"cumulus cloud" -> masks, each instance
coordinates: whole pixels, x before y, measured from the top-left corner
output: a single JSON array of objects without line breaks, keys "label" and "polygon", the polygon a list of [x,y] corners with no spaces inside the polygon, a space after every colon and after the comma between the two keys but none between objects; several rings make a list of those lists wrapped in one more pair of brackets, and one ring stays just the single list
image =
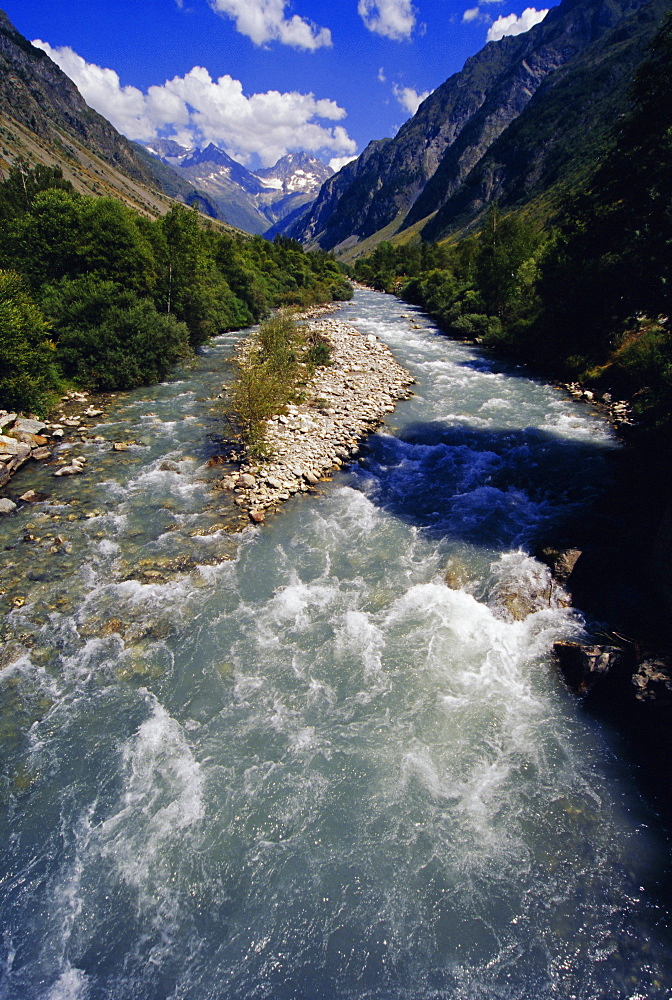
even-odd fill
[{"label": "cumulus cloud", "polygon": [[465,10],[462,16],[462,20],[465,24],[473,21],[479,18],[480,12],[479,7],[478,6]]},{"label": "cumulus cloud", "polygon": [[345,156],[341,157],[335,157],[330,160],[328,165],[334,172],[338,172],[342,167],[351,162],[357,158],[356,156]]},{"label": "cumulus cloud", "polygon": [[393,87],[394,94],[401,106],[405,108],[413,116],[420,105],[429,95],[431,91],[420,93],[409,87],[404,87],[395,84]]},{"label": "cumulus cloud", "polygon": [[416,12],[410,0],[358,0],[358,12],[368,30],[394,40],[399,41],[410,38],[416,23]]},{"label": "cumulus cloud", "polygon": [[353,156],[357,146],[342,126],[325,126],[322,121],[340,122],[346,115],[346,111],[330,99],[318,99],[312,94],[271,91],[245,96],[241,82],[226,74],[214,81],[205,67],[195,67],[182,77],[175,77],[160,86],[151,86],[146,93],[134,87],[122,87],[117,72],[87,62],[70,48],[53,48],[47,43],[37,40],[32,43],[45,51],[75,83],[88,104],[107,118],[115,127],[129,138],[147,142],[159,136],[173,138],[184,146],[202,146],[210,142],[223,147],[240,162],[247,163],[256,155],[264,165],[272,165],[289,150],[330,153],[336,156]]},{"label": "cumulus cloud", "polygon": [[385,72],[384,67],[380,67],[378,71],[378,79],[381,83],[385,83],[387,79]]},{"label": "cumulus cloud", "polygon": [[487,35],[487,42],[496,41],[506,36],[517,35],[526,32],[545,18],[549,9],[539,10],[532,8],[526,8],[519,17],[514,14],[498,18],[491,26]]},{"label": "cumulus cloud", "polygon": [[263,45],[272,41],[277,41],[298,49],[311,50],[332,45],[331,32],[326,28],[321,28],[312,22],[295,15],[288,18],[285,15],[287,0],[210,0],[210,6],[217,12],[234,20],[237,31],[248,37],[257,45]]}]

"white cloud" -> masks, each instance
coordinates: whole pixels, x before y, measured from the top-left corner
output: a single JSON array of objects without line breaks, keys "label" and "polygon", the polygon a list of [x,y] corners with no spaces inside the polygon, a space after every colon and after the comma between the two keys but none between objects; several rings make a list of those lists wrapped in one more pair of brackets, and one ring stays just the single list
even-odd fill
[{"label": "white cloud", "polygon": [[358,0],[358,11],[366,27],[373,32],[398,41],[410,38],[416,23],[416,13],[410,0]]},{"label": "white cloud", "polygon": [[285,18],[286,0],[210,0],[211,7],[217,12],[229,17],[235,21],[236,30],[249,38],[258,46],[275,40],[298,49],[312,50],[332,45],[331,32],[326,28],[321,28],[312,22],[295,15]]},{"label": "white cloud", "polygon": [[357,158],[356,156],[345,156],[341,157],[335,157],[330,160],[328,165],[334,172],[338,172],[342,167],[351,162]]},{"label": "white cloud", "polygon": [[486,41],[496,41],[506,36],[517,35],[526,32],[545,18],[548,13],[548,9],[538,11],[533,8],[526,8],[519,17],[514,14],[500,17],[493,23],[488,32]]},{"label": "white cloud", "polygon": [[387,79],[385,72],[384,67],[380,67],[378,71],[378,79],[381,83],[385,83]]},{"label": "white cloud", "polygon": [[394,94],[401,106],[405,108],[413,116],[420,105],[429,95],[431,91],[420,93],[409,87],[405,87],[395,84],[393,87]]},{"label": "white cloud", "polygon": [[462,16],[462,22],[468,23],[475,20],[479,18],[480,12],[479,7],[477,6],[472,8],[465,10]]},{"label": "white cloud", "polygon": [[75,83],[88,104],[107,118],[115,127],[129,138],[148,141],[159,136],[169,136],[185,146],[201,146],[210,142],[223,147],[235,158],[246,164],[256,155],[264,165],[272,165],[289,150],[302,150],[352,156],[356,151],[356,145],[343,126],[326,127],[320,121],[341,121],[346,115],[346,111],[330,99],[316,99],[313,94],[267,92],[245,96],[240,82],[227,75],[213,81],[205,67],[195,67],[182,77],[176,77],[159,86],[151,86],[146,94],[134,87],[122,87],[117,72],[87,62],[70,48],[53,48],[47,43],[37,40],[32,43],[45,51]]}]

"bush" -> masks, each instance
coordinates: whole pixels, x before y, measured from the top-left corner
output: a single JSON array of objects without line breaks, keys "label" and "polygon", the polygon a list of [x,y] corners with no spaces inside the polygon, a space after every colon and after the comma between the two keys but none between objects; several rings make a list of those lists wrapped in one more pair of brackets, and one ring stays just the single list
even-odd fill
[{"label": "bush", "polygon": [[57,358],[64,372],[86,387],[100,391],[130,388],[159,381],[165,377],[176,362],[189,354],[189,335],[186,326],[171,316],[159,314],[150,299],[143,299],[113,282],[87,276],[71,280],[66,278],[44,289],[43,309],[52,322],[57,344]]},{"label": "bush", "polygon": [[6,409],[46,414],[54,393],[59,390],[58,375],[54,360],[54,345],[48,338],[49,327],[40,310],[31,299],[26,282],[19,274],[9,271],[0,271],[0,406]]},{"label": "bush", "polygon": [[263,457],[267,454],[264,422],[270,417],[283,411],[288,403],[299,398],[301,382],[319,365],[330,363],[330,346],[323,336],[314,332],[308,338],[304,328],[297,325],[290,315],[281,312],[262,323],[247,351],[235,363],[235,377],[230,393],[230,410],[249,454],[256,457]]}]

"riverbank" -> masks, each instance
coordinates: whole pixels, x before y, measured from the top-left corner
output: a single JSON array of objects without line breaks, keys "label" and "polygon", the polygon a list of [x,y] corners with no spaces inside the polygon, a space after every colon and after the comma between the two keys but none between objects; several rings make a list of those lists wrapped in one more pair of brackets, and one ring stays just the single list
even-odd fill
[{"label": "riverbank", "polygon": [[256,523],[263,522],[267,512],[298,493],[308,492],[333,471],[339,468],[357,452],[363,439],[380,425],[387,414],[393,411],[397,400],[408,397],[414,378],[395,360],[389,347],[372,334],[363,334],[351,324],[333,317],[338,306],[315,307],[301,314],[302,321],[311,333],[318,334],[330,345],[330,364],[319,367],[305,389],[306,402],[288,405],[285,413],[275,415],[266,422],[265,440],[271,457],[264,461],[251,461],[244,457],[239,461],[237,471],[227,474],[219,483],[220,488],[232,491],[237,505]]}]

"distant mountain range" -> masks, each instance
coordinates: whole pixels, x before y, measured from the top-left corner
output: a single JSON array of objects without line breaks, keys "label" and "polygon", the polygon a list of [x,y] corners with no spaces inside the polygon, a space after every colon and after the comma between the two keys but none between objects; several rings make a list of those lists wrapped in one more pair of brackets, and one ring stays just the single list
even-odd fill
[{"label": "distant mountain range", "polygon": [[186,149],[170,139],[158,139],[145,145],[146,150],[196,189],[217,216],[232,225],[251,233],[263,234],[272,226],[312,204],[323,183],[333,174],[333,170],[317,159],[305,153],[290,153],[282,157],[273,167],[250,171],[212,143],[203,149]]},{"label": "distant mountain range", "polygon": [[359,157],[335,174],[319,160],[304,153],[289,153],[271,167],[252,172],[212,144],[203,149],[187,149],[168,139],[158,139],[144,147],[126,140],[100,115],[87,106],[72,81],[42,51],[29,44],[0,10],[0,172],[21,156],[28,161],[60,165],[77,190],[90,194],[111,194],[142,211],[155,215],[166,210],[171,198],[197,206],[202,212],[248,232],[270,236],[282,232],[313,248],[328,249],[345,258],[358,256],[384,239],[440,239],[476,224],[487,206],[496,200],[503,209],[525,206],[548,217],[577,186],[604,150],[609,130],[628,106],[630,86],[639,63],[646,57],[650,41],[670,9],[670,0],[564,0],[527,33],[489,43],[428,97],[395,137],[372,141]]},{"label": "distant mountain range", "polygon": [[648,44],[670,8],[669,0],[563,0],[543,21],[524,34],[490,43],[466,62],[464,68],[435,90],[394,138],[371,142],[362,154],[325,183],[312,207],[285,230],[308,245],[352,257],[397,234],[400,239],[422,231],[423,238],[440,239],[471,223],[496,199],[504,209],[546,197],[548,210],[566,194],[601,153],[607,132],[627,105],[629,90],[636,67],[646,55]]},{"label": "distant mountain range", "polygon": [[87,105],[75,85],[44,51],[35,47],[16,30],[5,13],[0,10],[0,177],[17,159],[58,166],[81,194],[115,196],[136,209],[154,215],[166,211],[172,198],[195,206],[208,215],[249,233],[265,233],[272,226],[310,205],[322,183],[334,173],[322,162],[301,152],[282,157],[275,166],[252,173],[212,144],[203,150],[187,150],[171,140],[156,140],[149,149],[126,139],[103,117]]}]

